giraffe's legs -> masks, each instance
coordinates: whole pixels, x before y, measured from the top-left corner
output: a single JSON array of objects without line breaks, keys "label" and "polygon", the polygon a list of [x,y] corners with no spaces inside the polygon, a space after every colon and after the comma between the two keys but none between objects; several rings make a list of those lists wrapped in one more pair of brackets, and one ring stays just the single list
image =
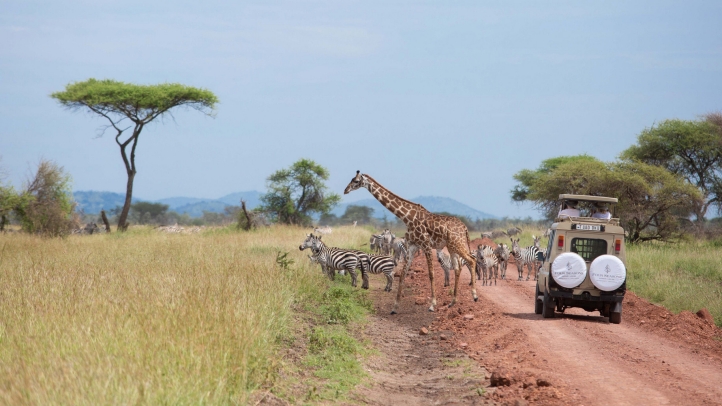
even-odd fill
[{"label": "giraffe's legs", "polygon": [[[426,248],[428,249],[423,249],[427,260],[427,264],[429,272],[429,277],[431,289],[431,305],[428,310],[432,313],[435,309],[436,305],[436,300],[434,282],[432,252],[430,248]],[[459,271],[456,271],[457,275],[457,285],[458,283],[458,275]],[[457,267],[458,269],[458,264]]]},{"label": "giraffe's legs", "polygon": [[402,271],[400,275],[396,298],[392,309],[391,314],[397,314],[398,306],[402,294],[403,284],[404,278],[410,267],[412,261],[410,260],[413,258],[417,248],[415,245],[409,245],[408,250],[407,260]]}]

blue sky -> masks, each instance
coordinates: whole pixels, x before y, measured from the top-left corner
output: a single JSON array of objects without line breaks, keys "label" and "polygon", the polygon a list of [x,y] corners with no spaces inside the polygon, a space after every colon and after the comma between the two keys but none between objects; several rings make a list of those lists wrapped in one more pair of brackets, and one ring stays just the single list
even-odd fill
[{"label": "blue sky", "polygon": [[[452,198],[497,216],[539,216],[529,205],[519,206],[509,201],[514,173],[554,156],[586,153],[609,161],[634,142],[641,130],[667,118],[694,119],[707,112],[722,110],[722,2],[603,2],[554,1],[445,2],[299,1],[290,2],[148,1],[0,1],[0,155],[7,182],[20,186],[41,158],[54,160],[72,175],[75,190],[125,191],[126,175],[112,136],[97,137],[102,121],[89,114],[66,111],[48,96],[71,82],[106,78],[142,84],[176,82],[212,90],[220,99],[215,120],[193,111],[175,111],[174,116],[145,129],[139,142],[134,196],[150,199],[180,196],[215,198],[240,190],[265,190],[265,177],[303,157],[315,160],[330,170],[329,188],[340,194],[358,168],[402,196],[437,195]],[[347,196],[348,201],[371,197],[363,190]]]}]

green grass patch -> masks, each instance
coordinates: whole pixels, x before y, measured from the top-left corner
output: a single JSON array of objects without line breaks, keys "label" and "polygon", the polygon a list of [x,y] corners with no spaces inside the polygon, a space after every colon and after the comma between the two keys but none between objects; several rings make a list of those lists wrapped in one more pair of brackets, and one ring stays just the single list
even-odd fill
[{"label": "green grass patch", "polygon": [[363,380],[366,375],[359,359],[368,353],[367,344],[357,338],[357,332],[372,308],[372,304],[368,298],[367,291],[351,287],[349,276],[338,277],[322,295],[317,311],[320,323],[311,330],[308,337],[308,354],[304,360],[304,365],[314,370],[314,376],[318,378],[306,395],[306,401],[336,400],[345,399],[345,395]]},{"label": "green grass patch", "polygon": [[722,247],[718,241],[704,242],[693,241],[674,244],[653,243],[631,246],[627,246],[628,287],[638,295],[663,306],[676,313],[686,310],[695,312],[702,308],[707,308],[713,316],[717,325],[722,327]]}]

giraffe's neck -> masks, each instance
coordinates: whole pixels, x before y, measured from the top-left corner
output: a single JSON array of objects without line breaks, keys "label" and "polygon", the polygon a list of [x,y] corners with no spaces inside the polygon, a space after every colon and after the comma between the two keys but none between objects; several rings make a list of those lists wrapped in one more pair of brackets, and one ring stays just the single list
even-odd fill
[{"label": "giraffe's neck", "polygon": [[396,195],[368,176],[367,174],[366,176],[369,181],[367,188],[372,195],[385,207],[406,224],[408,225],[413,218],[429,213],[423,206],[406,200]]}]

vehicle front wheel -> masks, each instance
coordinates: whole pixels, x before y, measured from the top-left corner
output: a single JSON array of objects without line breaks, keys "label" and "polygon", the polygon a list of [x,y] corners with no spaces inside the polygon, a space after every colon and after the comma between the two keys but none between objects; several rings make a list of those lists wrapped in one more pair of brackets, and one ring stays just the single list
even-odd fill
[{"label": "vehicle front wheel", "polygon": [[609,322],[613,324],[620,324],[622,320],[622,315],[621,311],[619,312],[610,312],[609,317]]},{"label": "vehicle front wheel", "polygon": [[554,316],[554,308],[555,304],[554,304],[553,300],[545,289],[543,303],[543,307],[542,312],[543,318],[553,318]]},{"label": "vehicle front wheel", "polygon": [[535,314],[542,314],[543,308],[543,303],[541,299],[539,299],[539,291],[538,284],[536,285],[535,294]]}]

